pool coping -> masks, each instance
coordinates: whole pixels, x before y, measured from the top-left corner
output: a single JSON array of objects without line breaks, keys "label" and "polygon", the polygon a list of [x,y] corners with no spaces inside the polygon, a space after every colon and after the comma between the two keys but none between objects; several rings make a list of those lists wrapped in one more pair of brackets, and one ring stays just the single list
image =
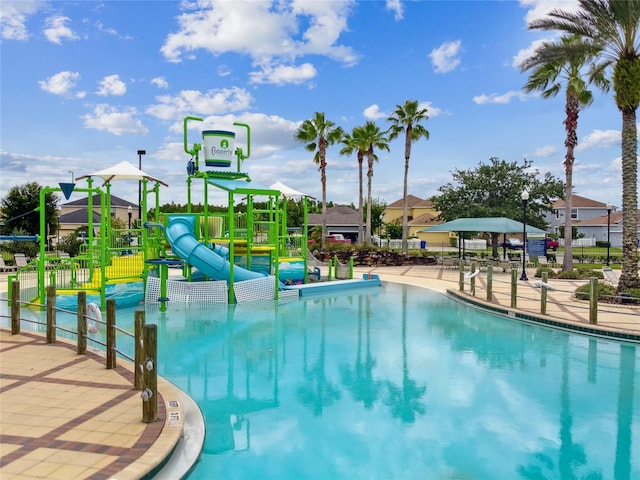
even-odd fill
[{"label": "pool coping", "polygon": [[559,320],[552,317],[523,311],[516,308],[501,306],[487,302],[459,291],[447,289],[446,294],[448,297],[472,307],[500,315],[504,317],[557,329],[594,336],[616,340],[640,344],[640,334],[636,334],[621,330],[608,327],[600,326],[596,324],[586,324],[570,320]]}]

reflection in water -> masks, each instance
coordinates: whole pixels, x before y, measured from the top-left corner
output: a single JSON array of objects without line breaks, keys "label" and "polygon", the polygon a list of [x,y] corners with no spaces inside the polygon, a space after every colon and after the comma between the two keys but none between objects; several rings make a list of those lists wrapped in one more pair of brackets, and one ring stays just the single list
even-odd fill
[{"label": "reflection in water", "polygon": [[[408,479],[419,478],[530,479],[583,478],[640,479],[640,453],[634,441],[640,429],[640,417],[633,407],[639,404],[638,349],[631,345],[543,328],[491,316],[453,302],[443,296],[410,287],[386,284],[378,290],[356,291],[332,297],[310,298],[277,305],[271,301],[254,305],[225,306],[171,305],[165,314],[147,307],[147,322],[158,323],[159,373],[189,393],[201,405],[207,428],[204,453],[188,479],[233,478],[249,479],[328,478],[341,479],[380,478]],[[133,321],[133,310],[118,310],[118,325],[130,331]]]}]

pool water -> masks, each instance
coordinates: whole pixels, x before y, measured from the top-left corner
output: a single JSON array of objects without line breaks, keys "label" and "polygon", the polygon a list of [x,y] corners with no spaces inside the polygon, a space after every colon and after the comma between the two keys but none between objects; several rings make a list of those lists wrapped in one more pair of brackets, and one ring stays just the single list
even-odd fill
[{"label": "pool water", "polygon": [[[308,297],[286,303],[261,302],[236,306],[170,305],[166,313],[147,305],[147,321],[158,324],[159,373],[190,394],[201,407],[206,423],[205,449],[188,479],[616,479],[640,479],[640,349],[636,345],[590,337],[531,325],[482,312],[421,288],[385,283],[381,288],[353,290],[332,296]],[[118,310],[118,325],[130,329],[134,309]]]}]

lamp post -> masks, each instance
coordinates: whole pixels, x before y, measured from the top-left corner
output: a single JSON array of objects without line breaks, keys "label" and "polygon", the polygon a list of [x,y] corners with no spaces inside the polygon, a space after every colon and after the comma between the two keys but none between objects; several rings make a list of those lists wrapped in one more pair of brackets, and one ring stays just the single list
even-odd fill
[{"label": "lamp post", "polygon": [[522,204],[523,212],[523,243],[522,266],[522,272],[519,280],[528,281],[526,270],[526,259],[527,245],[526,226],[527,218],[526,213],[527,205],[529,198],[529,192],[526,190],[524,190],[521,195]]},{"label": "lamp post", "polygon": [[607,261],[606,265],[610,267],[610,221],[612,206],[611,202],[606,204],[607,214]]},{"label": "lamp post", "polygon": [[[141,220],[141,182],[139,179],[138,198],[138,219]],[[138,150],[137,153],[139,157],[139,170],[141,170],[142,155],[146,155],[146,150]]]},{"label": "lamp post", "polygon": [[127,209],[128,217],[128,226],[129,230],[131,230],[132,212],[132,208],[130,204]]}]

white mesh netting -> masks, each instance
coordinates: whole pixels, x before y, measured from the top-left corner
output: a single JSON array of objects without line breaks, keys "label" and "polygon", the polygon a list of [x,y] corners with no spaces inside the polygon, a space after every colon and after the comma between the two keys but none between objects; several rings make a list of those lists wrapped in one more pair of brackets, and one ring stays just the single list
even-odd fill
[{"label": "white mesh netting", "polygon": [[[191,282],[171,280],[167,280],[167,299],[171,302],[189,303],[193,302],[214,303],[228,303],[228,289],[226,281]],[[160,278],[148,276],[145,297],[145,302],[154,303],[159,301],[160,293]]]},{"label": "white mesh netting", "polygon": [[272,276],[265,276],[265,277],[238,282],[234,283],[234,290],[237,304],[249,301],[275,299],[275,278]]}]

